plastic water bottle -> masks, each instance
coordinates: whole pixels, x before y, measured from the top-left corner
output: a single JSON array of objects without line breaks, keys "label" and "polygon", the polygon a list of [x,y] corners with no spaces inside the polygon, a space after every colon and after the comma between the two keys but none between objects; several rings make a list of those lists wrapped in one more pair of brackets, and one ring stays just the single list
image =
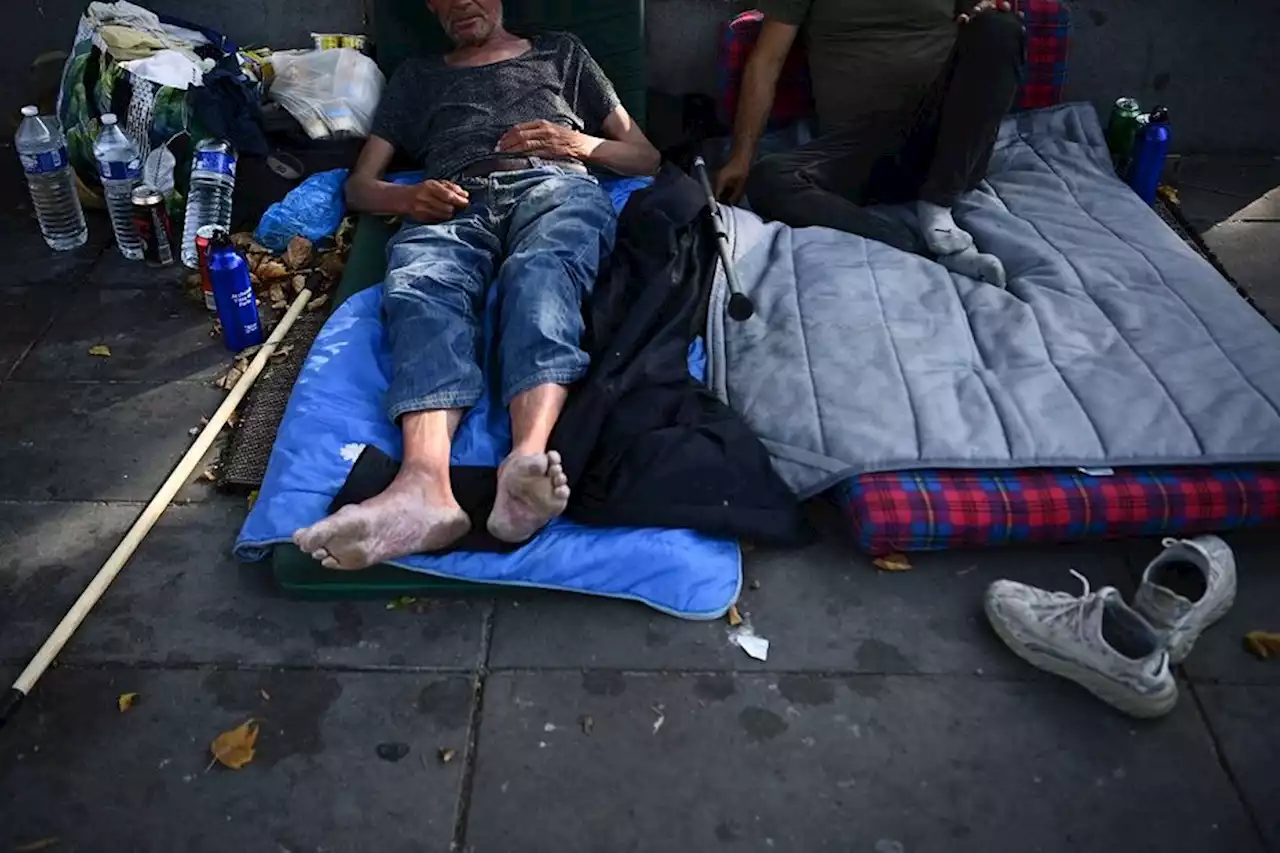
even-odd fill
[{"label": "plastic water bottle", "polygon": [[1138,132],[1133,151],[1129,185],[1149,205],[1154,203],[1158,186],[1164,170],[1170,142],[1169,113],[1165,107],[1156,107],[1148,117],[1146,123]]},{"label": "plastic water bottle", "polygon": [[106,203],[119,250],[124,257],[131,260],[141,260],[143,256],[143,245],[133,220],[132,192],[134,187],[140,183],[142,163],[139,151],[118,126],[116,115],[109,113],[101,115],[101,130],[94,144],[94,152],[103,186]]},{"label": "plastic water bottle", "polygon": [[41,231],[47,244],[54,250],[70,250],[86,244],[88,232],[70,168],[66,144],[58,120],[52,116],[40,116],[37,106],[22,107],[23,119],[15,137],[15,145],[27,179],[30,193]]},{"label": "plastic water bottle", "polygon": [[234,148],[227,140],[210,139],[200,142],[194,151],[185,218],[181,254],[182,263],[190,269],[198,269],[199,259],[195,243],[198,229],[210,224],[229,230],[231,218],[237,158]]}]

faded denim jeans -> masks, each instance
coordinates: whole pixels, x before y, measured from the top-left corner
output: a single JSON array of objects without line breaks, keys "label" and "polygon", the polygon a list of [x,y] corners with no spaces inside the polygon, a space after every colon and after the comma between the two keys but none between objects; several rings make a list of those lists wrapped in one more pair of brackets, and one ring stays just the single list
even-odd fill
[{"label": "faded denim jeans", "polygon": [[473,407],[482,396],[486,387],[479,362],[487,287],[497,287],[496,349],[501,393],[504,406],[521,393],[543,384],[568,385],[584,377],[590,360],[580,346],[584,330],[582,303],[590,294],[601,263],[612,250],[617,220],[611,201],[594,178],[550,165],[462,181],[472,203],[449,221],[431,226],[408,221],[389,244],[384,306],[394,370],[386,404],[392,421],[408,412]]}]

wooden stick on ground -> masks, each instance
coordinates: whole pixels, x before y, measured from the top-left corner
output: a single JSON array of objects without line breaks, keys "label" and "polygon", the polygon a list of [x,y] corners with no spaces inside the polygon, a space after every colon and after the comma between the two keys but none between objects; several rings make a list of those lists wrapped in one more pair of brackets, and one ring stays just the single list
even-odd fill
[{"label": "wooden stick on ground", "polygon": [[269,359],[310,300],[313,292],[305,288],[296,298],[271,335],[256,354],[246,370],[127,533],[67,613],[49,636],[0,702],[0,727],[4,724],[52,663],[150,531],[208,451],[223,427],[261,373]]}]

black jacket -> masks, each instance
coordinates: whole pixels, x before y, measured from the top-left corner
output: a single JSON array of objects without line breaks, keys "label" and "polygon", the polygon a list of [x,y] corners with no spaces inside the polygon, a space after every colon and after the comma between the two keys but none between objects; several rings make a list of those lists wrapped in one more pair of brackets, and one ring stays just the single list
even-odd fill
[{"label": "black jacket", "polygon": [[579,522],[596,525],[680,527],[755,541],[791,544],[806,540],[809,530],[793,494],[773,470],[767,452],[742,419],[687,373],[688,344],[705,329],[708,296],[716,266],[715,237],[704,193],[694,180],[668,165],[653,186],[633,195],[619,218],[617,243],[607,267],[597,280],[587,313],[587,348],[593,362],[587,378],[574,389],[550,441],[562,454],[573,493],[567,515]]},{"label": "black jacket", "polygon": [[[652,187],[634,194],[620,216],[616,247],[586,309],[587,350],[593,360],[587,377],[573,389],[548,445],[561,453],[572,492],[567,516],[586,525],[686,528],[716,535],[773,544],[798,544],[808,540],[811,532],[793,494],[774,471],[766,450],[744,422],[687,373],[688,344],[705,329],[708,297],[716,265],[715,237],[703,190],[690,178],[669,165]],[[518,547],[494,539],[484,527],[495,497],[495,468],[455,467],[450,470],[455,496],[473,521],[473,530],[450,550],[505,551]],[[400,465],[372,446],[365,449],[329,510],[367,499],[387,488]]]}]

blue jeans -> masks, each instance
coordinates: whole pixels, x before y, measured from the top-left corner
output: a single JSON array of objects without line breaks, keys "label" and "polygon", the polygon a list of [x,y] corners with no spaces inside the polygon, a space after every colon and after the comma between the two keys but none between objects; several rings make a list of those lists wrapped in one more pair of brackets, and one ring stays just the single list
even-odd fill
[{"label": "blue jeans", "polygon": [[584,328],[581,303],[590,293],[601,263],[612,250],[617,218],[609,198],[593,178],[551,165],[464,181],[472,203],[450,220],[433,226],[408,221],[389,244],[384,303],[393,367],[387,407],[393,421],[408,412],[472,407],[486,390],[479,360],[487,287],[497,287],[496,352],[504,406],[521,393],[543,384],[567,385],[584,377],[590,360],[580,346]]}]

